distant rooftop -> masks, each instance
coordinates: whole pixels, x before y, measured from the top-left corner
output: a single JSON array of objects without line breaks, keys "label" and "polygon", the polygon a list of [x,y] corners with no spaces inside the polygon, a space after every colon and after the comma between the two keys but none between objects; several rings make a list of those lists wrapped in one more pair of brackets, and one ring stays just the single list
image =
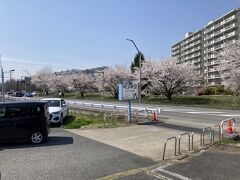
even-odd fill
[{"label": "distant rooftop", "polygon": [[92,74],[98,72],[106,70],[104,69],[108,69],[108,68],[107,66],[101,66],[103,67],[99,67],[87,69],[82,70],[78,69],[67,70],[65,71],[55,72],[56,75],[63,75],[78,74],[82,73],[85,74]]}]

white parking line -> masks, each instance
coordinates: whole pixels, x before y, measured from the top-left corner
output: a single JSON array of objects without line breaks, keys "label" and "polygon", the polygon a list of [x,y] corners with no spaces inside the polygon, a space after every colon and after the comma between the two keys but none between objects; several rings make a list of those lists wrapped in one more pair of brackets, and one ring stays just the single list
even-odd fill
[{"label": "white parking line", "polygon": [[192,180],[190,178],[183,176],[179,174],[177,174],[173,172],[171,172],[167,170],[163,169],[159,167],[159,168],[154,169],[153,172],[157,173],[158,172],[162,172],[174,177],[175,177],[182,180]]}]

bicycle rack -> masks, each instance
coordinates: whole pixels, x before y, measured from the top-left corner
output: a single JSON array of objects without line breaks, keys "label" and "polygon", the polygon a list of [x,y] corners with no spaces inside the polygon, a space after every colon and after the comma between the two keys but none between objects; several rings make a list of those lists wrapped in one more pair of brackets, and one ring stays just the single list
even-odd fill
[{"label": "bicycle rack", "polygon": [[188,135],[188,143],[189,141],[188,146],[189,144],[188,149],[190,152],[190,133],[188,132],[184,133],[183,133],[179,135],[178,144],[178,150],[179,156],[181,154],[180,151],[181,137],[185,135]]},{"label": "bicycle rack", "polygon": [[[203,129],[201,136],[201,147],[203,145],[204,147],[205,143],[205,132],[208,128],[210,131],[210,135],[212,136],[212,128],[211,127],[207,127]],[[210,139],[210,144],[212,144],[212,137]]]},{"label": "bicycle rack", "polygon": [[194,132],[191,133],[192,139],[192,151],[193,149],[193,142]]},{"label": "bicycle rack", "polygon": [[171,137],[167,139],[164,144],[164,147],[162,160],[164,160],[166,147],[167,142],[172,139],[175,139],[175,157],[177,155],[176,151],[177,145],[177,138],[175,137]]},{"label": "bicycle rack", "polygon": [[215,140],[215,127],[219,127],[219,133],[218,131],[219,135],[219,141],[221,138],[221,126],[219,125],[214,125],[212,129],[212,135],[213,133],[212,138],[212,142],[216,141]]}]

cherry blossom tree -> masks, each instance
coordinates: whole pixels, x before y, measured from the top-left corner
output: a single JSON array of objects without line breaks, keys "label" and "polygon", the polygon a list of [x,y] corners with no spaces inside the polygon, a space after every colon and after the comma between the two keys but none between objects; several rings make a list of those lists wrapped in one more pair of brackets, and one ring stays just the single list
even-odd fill
[{"label": "cherry blossom tree", "polygon": [[225,44],[223,50],[218,53],[217,57],[219,64],[217,68],[222,78],[224,84],[226,88],[228,88],[237,95],[239,95],[240,93],[240,40],[235,41],[237,42],[229,42]]},{"label": "cherry blossom tree", "polygon": [[37,72],[32,78],[32,82],[37,88],[42,90],[42,92],[48,95],[49,93],[49,91],[51,87],[51,83],[54,76],[54,75],[51,69],[47,68],[43,68],[43,69]]},{"label": "cherry blossom tree", "polygon": [[[198,83],[198,78],[197,73],[194,69],[192,65],[186,64],[177,64],[175,60],[171,59],[166,59],[159,61],[155,61],[147,60],[143,62],[142,69],[142,87],[147,87],[143,90],[152,93],[156,93],[166,95],[167,99],[171,101],[174,94],[177,94],[183,92],[187,87],[191,87]],[[138,69],[135,74],[136,78],[138,78]]]},{"label": "cherry blossom tree", "polygon": [[92,74],[87,74],[79,73],[81,74],[77,74],[69,75],[68,80],[73,89],[77,91],[77,92],[81,94],[82,98],[83,97],[85,93],[92,92],[97,90],[97,88],[95,84],[93,76],[90,75]]},{"label": "cherry blossom tree", "polygon": [[67,91],[67,90],[69,86],[69,78],[68,76],[70,75],[58,75],[52,74],[51,81],[49,82],[50,84],[51,89],[55,91],[59,91],[63,92]]},{"label": "cherry blossom tree", "polygon": [[[124,81],[124,80],[128,80],[131,78],[131,74],[130,69],[123,65],[116,65],[115,67],[111,67],[105,70],[104,71],[104,91],[106,91],[110,93],[116,98],[118,97],[118,83]],[[101,91],[102,91],[103,83],[103,75],[101,74],[97,74],[97,83],[100,90]]]}]

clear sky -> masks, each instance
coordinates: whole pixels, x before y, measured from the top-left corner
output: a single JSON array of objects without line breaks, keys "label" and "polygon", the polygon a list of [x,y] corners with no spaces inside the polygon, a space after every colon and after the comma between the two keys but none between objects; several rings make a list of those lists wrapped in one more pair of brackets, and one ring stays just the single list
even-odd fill
[{"label": "clear sky", "polygon": [[100,66],[112,66],[118,64],[124,64],[129,66],[135,55],[136,51],[134,47],[126,38],[133,39],[139,48],[146,57],[157,59],[170,56],[171,45],[182,39],[185,33],[198,30],[203,27],[211,20],[215,19],[233,9],[240,7],[240,0],[0,0],[0,53],[2,56],[2,63],[4,70],[15,69],[13,77],[19,77],[27,74],[22,70],[25,69],[31,74],[45,67],[49,67],[54,71],[66,70],[75,68],[80,69],[90,68]]}]

